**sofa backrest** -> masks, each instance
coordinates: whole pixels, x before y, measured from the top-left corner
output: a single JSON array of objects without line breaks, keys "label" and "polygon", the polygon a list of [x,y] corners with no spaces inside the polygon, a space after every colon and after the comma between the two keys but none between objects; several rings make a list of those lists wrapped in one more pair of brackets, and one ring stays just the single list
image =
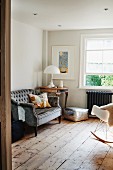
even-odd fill
[{"label": "sofa backrest", "polygon": [[32,93],[30,94],[35,94],[35,90],[31,89],[21,89],[23,90],[19,90],[11,91],[11,99],[12,99],[18,102],[18,103],[22,102],[23,103],[28,103],[29,101],[29,100],[28,94]]}]

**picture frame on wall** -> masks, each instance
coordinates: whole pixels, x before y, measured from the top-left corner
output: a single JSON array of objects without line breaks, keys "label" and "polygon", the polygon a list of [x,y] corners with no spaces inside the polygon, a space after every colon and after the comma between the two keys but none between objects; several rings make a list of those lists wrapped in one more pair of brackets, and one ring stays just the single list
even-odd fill
[{"label": "picture frame on wall", "polygon": [[60,69],[60,74],[57,75],[53,75],[53,78],[56,79],[75,79],[75,46],[52,46],[52,64],[56,66]]}]

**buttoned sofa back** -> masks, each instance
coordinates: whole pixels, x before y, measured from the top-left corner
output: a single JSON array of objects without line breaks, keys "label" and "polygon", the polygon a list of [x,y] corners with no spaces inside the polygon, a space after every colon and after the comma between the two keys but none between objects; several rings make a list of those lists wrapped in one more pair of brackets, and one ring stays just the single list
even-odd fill
[{"label": "buttoned sofa back", "polygon": [[22,103],[20,102],[24,103],[28,103],[29,101],[29,100],[28,94],[32,93],[30,94],[35,94],[35,90],[31,89],[21,89],[23,90],[19,90],[13,91],[11,93],[11,99],[13,99],[19,103]]}]

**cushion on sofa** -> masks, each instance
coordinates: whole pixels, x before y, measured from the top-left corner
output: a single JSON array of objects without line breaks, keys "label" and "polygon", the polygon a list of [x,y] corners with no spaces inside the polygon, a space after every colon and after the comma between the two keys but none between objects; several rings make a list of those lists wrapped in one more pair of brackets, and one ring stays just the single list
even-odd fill
[{"label": "cushion on sofa", "polygon": [[28,94],[31,102],[35,105],[35,108],[40,108],[51,107],[51,106],[48,101],[47,93],[43,93],[39,95]]}]

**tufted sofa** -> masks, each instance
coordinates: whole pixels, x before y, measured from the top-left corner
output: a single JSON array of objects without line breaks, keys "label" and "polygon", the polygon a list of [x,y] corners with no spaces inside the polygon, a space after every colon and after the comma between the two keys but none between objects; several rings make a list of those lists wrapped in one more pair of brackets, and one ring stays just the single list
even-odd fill
[{"label": "tufted sofa", "polygon": [[11,91],[11,110],[13,117],[13,118],[15,121],[19,119],[19,115],[18,114],[19,108],[22,108],[24,110],[25,116],[25,122],[30,126],[34,127],[35,132],[35,136],[37,136],[37,132],[38,126],[39,126],[52,120],[56,118],[58,118],[60,124],[61,120],[61,108],[59,104],[59,97],[57,96],[48,96],[48,100],[50,104],[53,107],[49,108],[45,108],[41,109],[37,108],[37,109],[35,108],[33,103],[30,103],[29,99],[28,94],[33,94],[37,95],[40,93],[36,90],[30,89],[23,89],[21,90]]}]

